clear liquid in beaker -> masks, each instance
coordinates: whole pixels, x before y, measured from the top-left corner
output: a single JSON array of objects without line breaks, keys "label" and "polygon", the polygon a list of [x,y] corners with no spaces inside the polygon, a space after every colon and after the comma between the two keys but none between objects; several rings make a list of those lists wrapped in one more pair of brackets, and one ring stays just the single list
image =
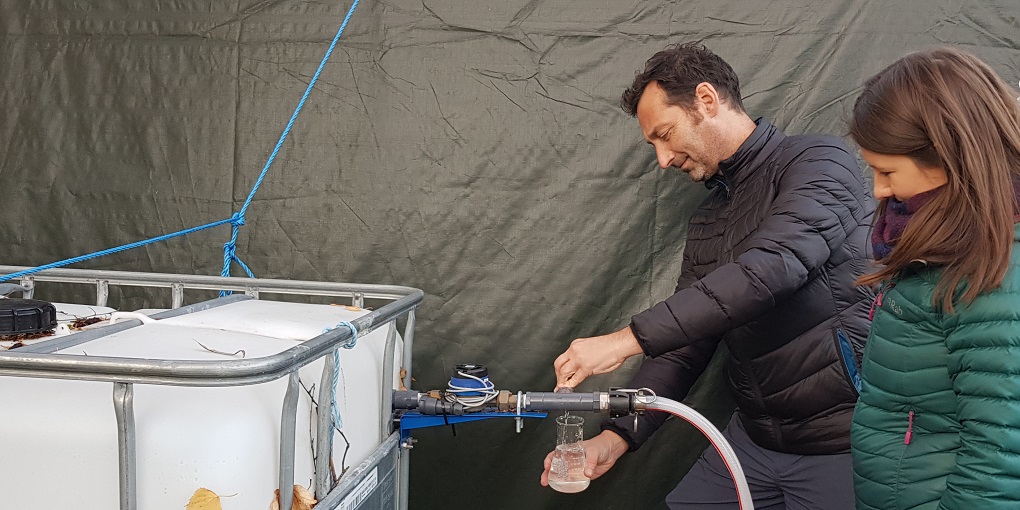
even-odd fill
[{"label": "clear liquid in beaker", "polygon": [[589,486],[590,480],[584,475],[585,455],[583,445],[578,443],[556,445],[550,468],[549,481],[550,487],[562,493],[575,493],[583,491]]}]

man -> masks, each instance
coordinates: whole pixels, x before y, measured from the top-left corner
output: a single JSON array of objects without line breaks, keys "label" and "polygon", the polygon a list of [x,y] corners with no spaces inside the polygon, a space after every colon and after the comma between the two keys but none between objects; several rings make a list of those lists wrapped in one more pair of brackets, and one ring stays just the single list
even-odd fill
[{"label": "man", "polygon": [[[726,372],[739,408],[723,432],[740,457],[757,508],[846,509],[854,507],[849,446],[849,427],[859,384],[858,370],[868,329],[872,292],[853,283],[867,269],[869,224],[874,209],[855,158],[837,137],[786,136],[766,119],[752,120],[743,109],[737,76],[726,62],[700,44],[680,44],[655,54],[622,97],[623,110],[635,115],[662,168],[677,168],[713,189],[690,220],[681,273],[674,295],[632,318],[631,325],[608,335],[577,339],[554,361],[558,387],[573,387],[590,375],[612,371],[633,355],[647,356],[629,387],[648,387],[667,399],[682,400],[705,369],[721,341],[727,344]],[[737,508],[736,488],[719,456],[711,446],[665,501],[672,509]],[[635,432],[632,418],[605,422],[601,434],[586,442],[586,474],[595,479],[608,471],[625,452],[638,449],[665,420],[663,413],[645,413]],[[550,456],[541,483],[547,485]]]}]

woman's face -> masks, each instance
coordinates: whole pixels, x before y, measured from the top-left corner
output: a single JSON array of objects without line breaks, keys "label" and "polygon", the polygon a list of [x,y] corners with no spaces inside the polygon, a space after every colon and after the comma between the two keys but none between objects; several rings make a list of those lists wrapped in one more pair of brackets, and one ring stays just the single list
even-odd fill
[{"label": "woman's face", "polygon": [[874,196],[878,201],[893,197],[900,201],[906,201],[914,196],[936,188],[947,183],[947,176],[945,170],[940,167],[921,167],[910,157],[902,155],[889,155],[875,153],[862,148],[860,152],[863,158],[873,170],[874,178]]}]

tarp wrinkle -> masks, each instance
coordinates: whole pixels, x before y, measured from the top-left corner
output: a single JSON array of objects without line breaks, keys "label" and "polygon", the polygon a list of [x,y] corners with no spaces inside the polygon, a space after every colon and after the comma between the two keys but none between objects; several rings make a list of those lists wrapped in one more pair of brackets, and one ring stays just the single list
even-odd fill
[{"label": "tarp wrinkle", "polygon": [[[651,54],[674,42],[702,41],[738,71],[748,114],[770,118],[788,133],[846,134],[846,117],[863,81],[908,51],[949,43],[976,53],[1013,86],[1020,80],[1017,0],[904,0],[900,2],[779,0],[754,4],[735,0],[361,0],[262,187],[238,239],[237,253],[259,277],[398,284],[422,288],[427,295],[418,312],[413,370],[416,390],[443,388],[455,363],[486,363],[496,387],[530,392],[553,388],[552,362],[573,339],[610,332],[673,292],[680,270],[688,218],[708,191],[678,171],[660,169],[635,120],[618,108],[621,94]],[[248,194],[352,1],[289,0],[55,1],[5,1],[0,8],[0,215],[0,263],[37,265],[228,217]],[[643,450],[629,455],[582,493],[565,497],[538,485],[541,462],[554,444],[554,420],[530,420],[518,436],[511,421],[493,420],[415,434],[421,441],[411,457],[411,510],[479,505],[488,509],[663,508],[663,498],[696,460],[707,442],[689,426],[671,421]],[[230,228],[224,227],[77,266],[218,275]],[[686,402],[724,424],[733,407],[717,361]],[[587,381],[585,390],[625,385],[639,362],[635,359],[617,373]],[[599,417],[586,414],[593,434]]]}]

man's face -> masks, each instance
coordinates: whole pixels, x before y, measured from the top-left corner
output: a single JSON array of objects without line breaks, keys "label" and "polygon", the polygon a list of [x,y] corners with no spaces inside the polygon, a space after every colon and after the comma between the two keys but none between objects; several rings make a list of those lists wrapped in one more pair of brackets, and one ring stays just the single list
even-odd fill
[{"label": "man's face", "polygon": [[646,87],[638,103],[637,110],[637,118],[645,138],[655,149],[658,162],[663,169],[674,167],[688,174],[691,179],[697,182],[702,182],[718,172],[719,159],[713,155],[714,139],[711,130],[700,111],[691,112],[678,106],[668,104],[665,90],[655,81],[651,81]]}]

